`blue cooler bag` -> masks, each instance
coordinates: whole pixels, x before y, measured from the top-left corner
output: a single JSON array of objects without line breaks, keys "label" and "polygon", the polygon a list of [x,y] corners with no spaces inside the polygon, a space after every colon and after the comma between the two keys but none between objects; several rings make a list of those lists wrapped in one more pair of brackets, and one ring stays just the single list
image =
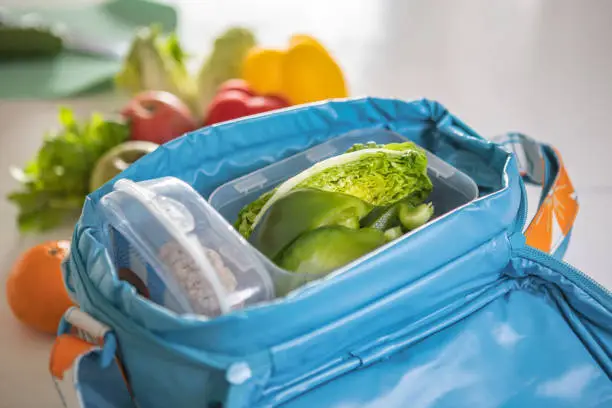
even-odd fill
[{"label": "blue cooler bag", "polygon": [[[119,280],[109,247],[105,247],[105,221],[95,205],[112,189],[112,181],[88,197],[73,236],[71,252],[64,262],[65,285],[80,307],[66,313],[52,353],[50,370],[68,407],[214,408],[273,407],[437,407],[612,407],[612,294],[579,271],[562,261],[578,206],[572,186],[557,151],[519,134],[509,135],[503,144],[485,140],[436,102],[425,100],[413,102],[367,98],[307,105],[233,121],[195,131],[165,145],[138,161],[117,177],[139,181],[172,175],[186,182],[206,198],[222,184],[355,129],[387,129],[407,137],[472,178],[478,186],[479,198],[327,278],[302,286],[283,297],[206,320],[176,314],[140,296],[129,283]],[[534,219],[528,226],[525,181],[543,186],[540,207]]]}]

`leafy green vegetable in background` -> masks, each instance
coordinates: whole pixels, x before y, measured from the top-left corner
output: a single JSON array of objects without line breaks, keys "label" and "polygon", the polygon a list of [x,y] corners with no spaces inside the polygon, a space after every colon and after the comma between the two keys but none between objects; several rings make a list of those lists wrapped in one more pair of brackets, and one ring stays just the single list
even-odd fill
[{"label": "leafy green vegetable in background", "polygon": [[421,148],[410,142],[382,145],[355,145],[345,153],[322,161],[281,184],[272,194],[268,193],[246,207],[241,211],[236,225],[244,236],[248,237],[265,212],[278,200],[296,188],[312,188],[326,191],[344,193],[358,198],[374,206],[387,206],[402,200],[417,206],[428,196],[432,189],[432,184],[427,174],[427,156]]},{"label": "leafy green vegetable in background", "polygon": [[20,190],[8,194],[8,199],[19,207],[18,224],[21,231],[43,231],[59,225],[67,219],[79,215],[85,197],[89,192],[89,183],[90,175],[97,161],[106,151],[128,139],[130,130],[127,125],[104,120],[102,116],[94,113],[88,121],[79,124],[69,109],[61,107],[58,118],[63,128],[55,134],[46,135],[42,146],[34,159],[26,165],[24,169],[11,169],[14,176],[22,185]]},{"label": "leafy green vegetable in background", "polygon": [[202,112],[198,101],[196,81],[189,73],[186,66],[186,54],[183,50],[175,33],[165,38],[160,37],[161,29],[155,25],[149,28],[140,29],[134,39],[127,56],[120,71],[115,78],[115,82],[118,87],[134,94],[146,90],[167,91],[179,97],[192,111],[196,116]]},{"label": "leafy green vegetable in background", "polygon": [[256,45],[256,39],[254,34],[250,30],[240,27],[234,27],[229,29],[221,35],[215,40],[213,50],[204,62],[198,74],[198,90],[201,106],[207,106],[212,100],[221,84],[227,80],[234,78],[240,78],[242,75],[242,63],[248,51]]}]

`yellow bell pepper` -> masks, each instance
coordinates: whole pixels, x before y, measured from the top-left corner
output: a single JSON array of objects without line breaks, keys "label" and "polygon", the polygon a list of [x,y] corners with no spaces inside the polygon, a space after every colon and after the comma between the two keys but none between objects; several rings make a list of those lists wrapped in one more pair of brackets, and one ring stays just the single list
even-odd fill
[{"label": "yellow bell pepper", "polygon": [[264,95],[267,94],[276,94],[281,92],[282,88],[281,68],[284,52],[280,50],[254,47],[247,54],[243,63],[242,76],[256,93]]},{"label": "yellow bell pepper", "polygon": [[323,51],[327,52],[324,47],[319,41],[312,37],[307,35],[301,34],[295,34],[290,38],[289,43],[289,48],[303,43],[307,43],[314,46],[320,47]]},{"label": "yellow bell pepper", "polygon": [[306,35],[295,35],[290,39],[288,48],[284,50],[261,48],[257,47],[250,50],[246,56],[243,65],[243,77],[258,94],[281,94],[293,104],[300,104],[318,101],[331,98],[340,98],[348,96],[347,89],[342,71],[334,59],[316,39]]}]

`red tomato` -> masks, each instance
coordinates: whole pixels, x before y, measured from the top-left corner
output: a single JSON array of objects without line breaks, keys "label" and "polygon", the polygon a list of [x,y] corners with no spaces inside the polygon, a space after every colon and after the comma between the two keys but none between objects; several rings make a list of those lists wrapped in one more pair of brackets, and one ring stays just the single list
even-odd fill
[{"label": "red tomato", "polygon": [[207,125],[239,118],[248,114],[246,103],[251,97],[243,92],[236,90],[228,90],[217,95],[210,104],[206,121]]},{"label": "red tomato", "polygon": [[163,144],[188,132],[195,130],[198,126],[196,122],[193,118],[188,107],[177,97],[169,92],[157,91],[147,91],[137,95],[121,112],[125,119],[129,120],[130,124],[131,140],[136,140],[147,141],[159,144]]},{"label": "red tomato", "polygon": [[284,97],[280,95],[276,95],[272,94],[270,95],[266,95],[266,99],[267,98],[276,102],[273,102],[280,105],[280,107],[286,107],[290,106],[290,102]]},{"label": "red tomato", "polygon": [[206,116],[206,125],[209,125],[242,117],[255,114],[269,111],[289,106],[289,103],[282,97],[274,95],[264,95],[262,96],[255,94],[246,81],[239,79],[233,79],[227,81],[220,86],[217,94],[209,106]]},{"label": "red tomato", "polygon": [[221,85],[217,91],[217,95],[227,91],[233,90],[242,92],[250,96],[255,96],[255,94],[248,83],[244,80],[240,79],[231,79],[226,81]]},{"label": "red tomato", "polygon": [[289,106],[286,102],[279,98],[272,96],[256,96],[251,98],[247,102],[247,109],[249,114],[253,114],[265,112],[282,108]]}]

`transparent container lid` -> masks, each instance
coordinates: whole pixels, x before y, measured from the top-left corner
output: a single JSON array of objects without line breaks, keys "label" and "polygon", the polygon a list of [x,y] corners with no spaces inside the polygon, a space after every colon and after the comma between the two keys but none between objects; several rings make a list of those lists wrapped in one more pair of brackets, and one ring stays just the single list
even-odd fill
[{"label": "transparent container lid", "polygon": [[275,298],[271,279],[260,259],[247,241],[189,185],[172,176],[138,183],[125,179],[117,180],[113,191],[102,198],[99,205],[108,225],[122,236],[144,260],[163,283],[174,299],[172,306],[166,305],[178,313],[190,313],[213,317],[253,304]]}]

